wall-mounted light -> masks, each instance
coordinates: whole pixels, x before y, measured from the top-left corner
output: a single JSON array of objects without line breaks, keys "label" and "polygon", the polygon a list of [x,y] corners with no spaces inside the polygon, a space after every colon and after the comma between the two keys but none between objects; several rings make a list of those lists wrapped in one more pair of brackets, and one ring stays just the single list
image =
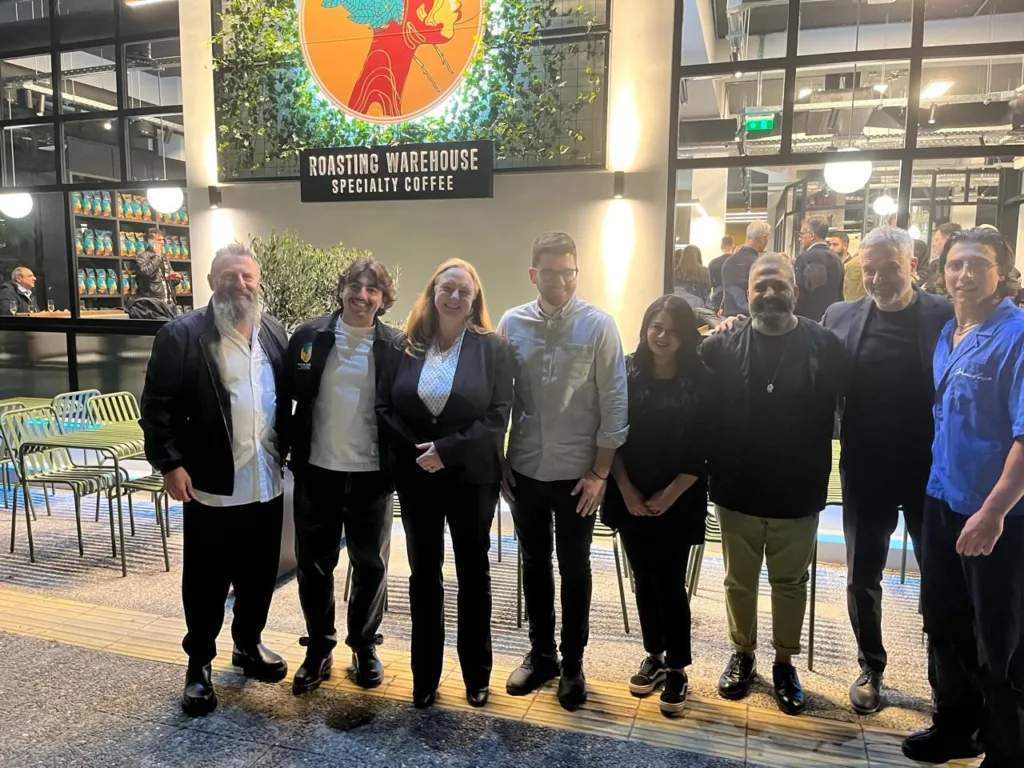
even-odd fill
[{"label": "wall-mounted light", "polygon": [[616,199],[623,199],[625,196],[625,190],[626,180],[624,171],[615,171],[613,177],[613,197]]},{"label": "wall-mounted light", "polygon": [[676,203],[676,207],[689,207],[693,208],[703,217],[709,216],[699,199],[692,199],[690,200],[680,201]]},{"label": "wall-mounted light", "polygon": [[213,209],[218,209],[222,204],[222,193],[218,186],[212,184],[208,189],[210,208]]}]

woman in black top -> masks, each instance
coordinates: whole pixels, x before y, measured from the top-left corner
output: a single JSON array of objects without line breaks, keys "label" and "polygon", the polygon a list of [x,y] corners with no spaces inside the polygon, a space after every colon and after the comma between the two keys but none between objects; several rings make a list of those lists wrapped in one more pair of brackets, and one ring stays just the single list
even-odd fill
[{"label": "woman in black top", "polygon": [[450,532],[458,582],[457,647],[469,704],[479,707],[487,703],[492,662],[490,626],[491,600],[488,554],[491,524],[498,501],[500,474],[499,456],[513,400],[513,365],[505,342],[492,332],[478,275],[471,264],[453,258],[438,267],[410,314],[401,348],[393,352],[378,385],[377,404],[389,460],[401,506],[411,572],[409,590],[412,625],[411,654],[414,705],[421,708],[433,705],[441,676],[445,635],[443,566],[445,522]]},{"label": "woman in black top", "polygon": [[710,371],[704,367],[696,351],[701,340],[694,312],[686,300],[672,295],[659,298],[646,311],[636,352],[627,359],[630,436],[616,454],[602,514],[605,523],[619,531],[635,577],[636,599],[647,657],[629,683],[633,695],[647,695],[664,683],[660,706],[664,714],[677,715],[685,706],[688,684],[685,667],[692,663],[690,642],[691,618],[686,589],[686,575],[690,547],[703,543],[707,508],[707,465],[709,437],[705,421],[713,392]]}]

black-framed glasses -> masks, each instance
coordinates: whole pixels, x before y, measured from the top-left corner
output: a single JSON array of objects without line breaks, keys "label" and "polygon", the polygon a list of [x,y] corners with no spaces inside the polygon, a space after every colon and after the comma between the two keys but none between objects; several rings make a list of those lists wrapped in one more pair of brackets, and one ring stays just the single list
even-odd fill
[{"label": "black-framed glasses", "polygon": [[565,282],[571,282],[578,276],[578,269],[574,268],[560,270],[548,269],[541,269],[539,272],[540,278],[546,282],[552,282],[559,278]]}]

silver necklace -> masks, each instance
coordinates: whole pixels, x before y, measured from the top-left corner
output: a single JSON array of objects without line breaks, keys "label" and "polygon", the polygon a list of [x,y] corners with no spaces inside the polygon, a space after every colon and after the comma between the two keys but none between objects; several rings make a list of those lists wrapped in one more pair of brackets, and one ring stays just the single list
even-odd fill
[{"label": "silver necklace", "polygon": [[[781,366],[785,358],[786,351],[788,346],[788,337],[783,347],[783,351],[775,371],[768,383],[766,388],[767,394],[772,394],[775,388],[774,383],[781,369]],[[758,343],[755,337],[754,345],[756,353],[763,370],[764,366],[764,361]]]}]

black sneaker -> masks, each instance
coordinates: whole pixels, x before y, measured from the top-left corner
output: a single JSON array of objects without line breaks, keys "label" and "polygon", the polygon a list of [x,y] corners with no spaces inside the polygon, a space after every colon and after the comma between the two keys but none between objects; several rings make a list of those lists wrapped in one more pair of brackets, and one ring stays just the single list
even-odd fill
[{"label": "black sneaker", "polygon": [[941,764],[955,760],[976,758],[984,751],[970,734],[952,733],[932,725],[926,729],[913,733],[902,741],[902,751],[905,757],[913,761],[925,763]]},{"label": "black sneaker", "polygon": [[559,702],[564,709],[572,711],[580,707],[587,701],[588,693],[581,661],[567,661],[563,659],[557,695]]},{"label": "black sneaker", "polygon": [[635,696],[647,696],[665,681],[667,669],[664,661],[652,656],[647,656],[641,664],[637,673],[630,678],[629,683],[630,692]]},{"label": "black sneaker", "polygon": [[866,715],[877,712],[881,704],[882,673],[865,667],[858,678],[850,687],[849,694],[852,707],[857,713]]},{"label": "black sneaker", "polygon": [[660,698],[659,706],[662,713],[667,716],[676,716],[684,710],[687,698],[688,688],[688,679],[685,672],[667,671],[665,686]]},{"label": "black sneaker", "polygon": [[724,698],[731,700],[738,700],[746,697],[756,674],[756,656],[735,652],[730,659],[725,670],[720,678],[718,687],[720,695]]},{"label": "black sneaker", "polygon": [[775,663],[773,667],[773,679],[775,696],[779,709],[784,713],[790,715],[800,715],[806,708],[805,696],[795,668],[790,664],[781,664]]},{"label": "black sneaker", "polygon": [[530,694],[552,679],[559,676],[559,666],[556,656],[536,655],[531,652],[525,656],[521,665],[511,673],[506,685],[506,690],[509,696],[522,696]]}]

